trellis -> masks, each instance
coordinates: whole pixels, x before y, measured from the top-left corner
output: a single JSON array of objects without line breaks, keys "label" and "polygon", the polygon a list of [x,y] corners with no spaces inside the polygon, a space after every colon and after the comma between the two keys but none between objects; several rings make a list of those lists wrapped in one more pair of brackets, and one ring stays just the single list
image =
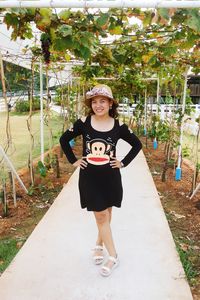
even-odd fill
[{"label": "trellis", "polygon": [[4,8],[17,7],[25,8],[31,7],[35,7],[40,8],[38,7],[59,8],[196,8],[200,7],[200,0],[195,1],[175,0],[148,0],[144,1],[136,0],[69,0],[65,1],[61,0],[43,0],[39,1],[39,0],[34,1],[14,0],[12,1],[4,0],[0,2],[0,7]]}]

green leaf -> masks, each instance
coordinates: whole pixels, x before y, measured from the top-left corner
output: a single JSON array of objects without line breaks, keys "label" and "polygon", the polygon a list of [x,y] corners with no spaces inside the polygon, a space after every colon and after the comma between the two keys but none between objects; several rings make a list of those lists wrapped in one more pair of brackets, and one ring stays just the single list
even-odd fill
[{"label": "green leaf", "polygon": [[170,16],[169,18],[169,10],[166,8],[159,8],[158,11],[159,15],[166,20],[169,20]]},{"label": "green leaf", "polygon": [[152,13],[152,11],[146,11],[145,14],[145,16],[143,20],[143,26],[145,27],[151,24],[153,16]]},{"label": "green leaf", "polygon": [[65,51],[67,49],[72,49],[73,47],[73,41],[71,36],[70,36],[63,38],[59,38],[55,39],[54,44],[54,49],[60,51]]},{"label": "green leaf", "polygon": [[69,10],[65,10],[61,11],[58,15],[59,16],[61,20],[66,21],[68,20],[71,15],[71,11]]},{"label": "green leaf", "polygon": [[72,26],[66,25],[65,24],[61,26],[58,31],[61,35],[61,36],[65,37],[71,35],[72,35]]},{"label": "green leaf", "polygon": [[94,15],[90,13],[88,13],[86,17],[88,19],[86,20],[93,21],[94,21]]},{"label": "green leaf", "polygon": [[148,63],[153,55],[152,53],[150,53],[142,55],[142,59],[144,63]]},{"label": "green leaf", "polygon": [[19,22],[18,17],[14,14],[7,13],[4,18],[4,22],[8,25],[7,26],[9,30],[10,26],[14,26],[13,27],[17,26],[18,22]]},{"label": "green leaf", "polygon": [[46,18],[53,16],[52,15],[52,10],[48,8],[40,8],[39,11],[40,15]]},{"label": "green leaf", "polygon": [[200,16],[194,12],[192,13],[188,16],[188,18],[185,23],[186,23],[186,25],[197,32],[199,32],[200,34]]},{"label": "green leaf", "polygon": [[48,28],[51,24],[52,20],[52,11],[50,9],[44,8],[40,8],[42,9],[39,9],[36,15],[35,21],[37,28],[41,30],[42,31],[47,31],[47,26]]},{"label": "green leaf", "polygon": [[182,9],[177,9],[177,10],[172,18],[171,24],[177,26],[175,25],[183,24],[185,20],[186,19],[185,14]]},{"label": "green leaf", "polygon": [[54,28],[50,27],[50,38],[52,42],[57,38],[56,32]]},{"label": "green leaf", "polygon": [[85,37],[80,37],[80,42],[83,46],[88,47],[89,47],[90,43],[90,41]]},{"label": "green leaf", "polygon": [[27,8],[27,11],[28,15],[34,16],[36,12],[36,8]]},{"label": "green leaf", "polygon": [[43,17],[39,20],[36,22],[36,26],[41,30],[42,30],[42,31],[46,29],[46,27],[50,26],[51,22],[51,18],[47,16],[48,17]]},{"label": "green leaf", "polygon": [[85,47],[81,47],[80,50],[82,57],[86,60],[90,58],[91,53],[89,48]]},{"label": "green leaf", "polygon": [[148,63],[152,65],[156,64],[157,60],[157,56],[155,55],[153,56],[149,59]]},{"label": "green leaf", "polygon": [[119,26],[114,26],[111,28],[109,28],[109,32],[114,35],[118,35],[122,34],[123,30],[123,27]]},{"label": "green leaf", "polygon": [[64,56],[65,59],[68,63],[70,61],[71,57],[67,52]]},{"label": "green leaf", "polygon": [[192,40],[188,39],[188,40],[181,43],[179,47],[181,49],[187,50],[191,49],[194,45],[194,40]]},{"label": "green leaf", "polygon": [[101,15],[96,21],[99,26],[103,26],[104,25],[108,22],[109,18],[109,14],[107,13],[102,13]]},{"label": "green leaf", "polygon": [[169,56],[175,54],[177,51],[177,47],[173,46],[166,46],[161,48],[160,49],[160,50],[164,55]]},{"label": "green leaf", "polygon": [[185,31],[181,30],[183,31],[177,31],[174,35],[174,40],[180,40],[184,38],[185,38]]},{"label": "green leaf", "polygon": [[28,25],[27,23],[27,25],[24,32],[22,36],[22,38],[26,38],[29,39],[33,38],[32,28],[29,23]]},{"label": "green leaf", "polygon": [[122,74],[124,70],[124,66],[122,65],[121,64],[118,68],[118,73],[121,74]]},{"label": "green leaf", "polygon": [[39,173],[41,176],[42,177],[46,177],[47,173],[47,170],[44,164],[40,161],[38,163],[37,169]]}]

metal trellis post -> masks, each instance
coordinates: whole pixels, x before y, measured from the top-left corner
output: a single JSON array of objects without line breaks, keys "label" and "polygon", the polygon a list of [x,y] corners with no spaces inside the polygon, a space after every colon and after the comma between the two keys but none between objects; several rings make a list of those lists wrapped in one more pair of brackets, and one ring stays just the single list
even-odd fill
[{"label": "metal trellis post", "polygon": [[179,143],[180,143],[178,151],[178,162],[175,175],[175,179],[177,180],[181,180],[182,171],[181,167],[182,157],[182,146],[183,136],[184,118],[186,102],[186,98],[187,84],[187,78],[189,67],[185,73],[184,90],[183,92],[182,115],[181,129],[180,134],[180,139]]},{"label": "metal trellis post", "polygon": [[40,133],[41,149],[41,160],[43,164],[44,162],[44,132],[43,115],[43,70],[42,61],[40,58]]},{"label": "metal trellis post", "polygon": [[28,192],[28,191],[20,178],[15,169],[12,163],[6,154],[4,150],[0,144],[0,153],[1,153],[9,168],[13,173],[16,177],[23,189],[24,189],[27,194]]}]

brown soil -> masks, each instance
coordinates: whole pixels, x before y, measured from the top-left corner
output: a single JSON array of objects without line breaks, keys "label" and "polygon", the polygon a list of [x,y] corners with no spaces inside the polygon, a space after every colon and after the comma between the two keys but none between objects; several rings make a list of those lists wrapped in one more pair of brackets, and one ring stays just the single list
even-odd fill
[{"label": "brown soil", "polygon": [[[55,168],[48,168],[47,175],[44,179],[35,171],[35,186],[32,190],[32,195],[27,195],[20,185],[16,181],[17,201],[17,206],[14,208],[12,193],[8,184],[7,188],[8,210],[8,217],[3,217],[4,215],[2,203],[0,203],[0,241],[9,238],[15,238],[21,240],[25,240],[31,233],[35,227],[51,205],[56,197],[62,189],[64,184],[66,184],[74,170],[74,167],[69,163],[67,161],[64,155],[61,158],[60,150],[60,146],[56,146],[53,150],[53,155],[57,154],[59,159],[60,178],[56,178],[56,172]],[[30,176],[27,168],[24,168],[18,171],[18,173],[27,189],[30,189],[31,183]],[[77,141],[74,151],[77,157],[81,155],[80,141]],[[38,159],[34,163],[34,171],[36,168]],[[47,157],[48,153],[44,156]]]},{"label": "brown soil", "polygon": [[142,147],[144,152],[157,189],[174,239],[183,256],[187,256],[187,260],[185,263],[189,262],[188,266],[191,266],[196,273],[194,277],[189,279],[189,282],[194,300],[200,300],[200,191],[190,200],[190,194],[192,183],[192,177],[193,173],[192,164],[185,160],[182,165],[182,177],[180,181],[175,181],[175,167],[168,168],[166,175],[166,181],[162,182],[161,178],[164,162],[164,145],[159,145],[158,149],[154,150],[150,140],[148,143],[148,149],[144,146]]},{"label": "brown soil", "polygon": [[[152,144],[149,140],[148,148],[142,147],[146,157],[156,186],[160,196],[162,204],[166,214],[173,236],[178,247],[183,253],[187,255],[187,260],[195,271],[196,275],[189,279],[190,286],[193,294],[194,300],[200,300],[200,199],[200,190],[192,200],[188,199],[191,188],[192,174],[193,171],[191,166],[183,162],[182,171],[182,181],[175,181],[175,169],[171,168],[167,170],[167,175],[166,182],[161,182],[161,174],[163,166],[164,156],[164,146],[160,144],[157,150],[153,150]],[[3,212],[1,203],[0,205],[0,240],[6,238],[16,238],[20,240],[26,240],[52,203],[70,177],[75,168],[67,162],[65,156],[60,157],[60,147],[56,146],[53,151],[59,156],[60,174],[60,178],[56,178],[55,170],[49,169],[47,177],[42,179],[38,174],[35,179],[37,188],[35,188],[32,196],[27,195],[18,185],[17,190],[17,207],[14,207],[11,193],[8,193],[9,203],[9,217],[3,218]],[[31,184],[27,169],[19,170],[20,176],[27,187]],[[77,157],[81,155],[81,148],[79,140],[74,148]],[[19,244],[20,247],[23,243]]]}]

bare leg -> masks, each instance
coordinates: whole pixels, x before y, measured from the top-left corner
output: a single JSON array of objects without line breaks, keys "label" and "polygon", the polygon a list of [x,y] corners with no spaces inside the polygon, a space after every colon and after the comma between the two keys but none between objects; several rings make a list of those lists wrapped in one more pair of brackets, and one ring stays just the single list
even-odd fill
[{"label": "bare leg", "polygon": [[[96,244],[97,245],[103,246],[103,239],[102,239],[98,228],[98,235],[97,239]],[[108,207],[109,217],[109,223],[111,223],[112,211],[112,207],[110,207],[109,209]],[[97,256],[102,255],[102,251],[101,250],[97,250],[95,251],[94,252],[94,256]]]},{"label": "bare leg", "polygon": [[95,217],[99,232],[99,236],[100,238],[99,242],[103,242],[110,256],[112,256],[116,257],[116,252],[113,240],[112,235],[110,224],[111,218],[111,209],[106,209],[106,210],[99,212],[94,212]]},{"label": "bare leg", "polygon": [[[98,235],[96,243],[96,245],[100,245],[103,246],[103,240],[100,234],[99,228],[98,230]],[[108,208],[109,216],[109,223],[111,223],[112,213],[112,207],[110,207]],[[95,253],[95,255],[99,255],[99,253]]]}]

